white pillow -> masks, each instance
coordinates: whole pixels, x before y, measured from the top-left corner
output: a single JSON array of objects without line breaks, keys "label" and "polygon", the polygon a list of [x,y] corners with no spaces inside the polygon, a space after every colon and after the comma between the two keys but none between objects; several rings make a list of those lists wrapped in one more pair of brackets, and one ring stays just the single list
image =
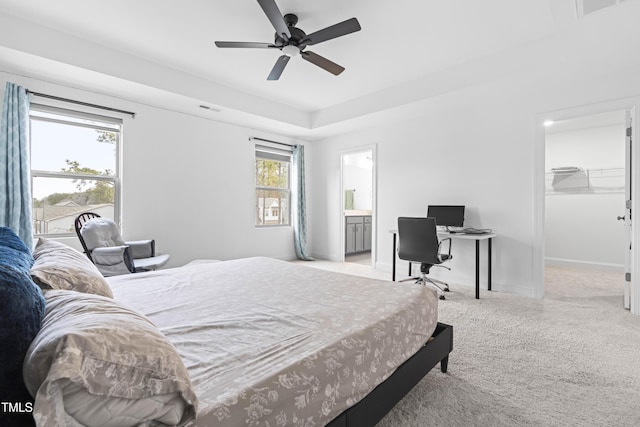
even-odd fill
[{"label": "white pillow", "polygon": [[112,291],[103,276],[94,264],[89,260],[87,256],[65,244],[56,241],[40,238],[33,252],[34,263],[31,269],[31,275],[34,281],[42,290],[56,289],[73,290],[79,292],[90,293],[109,297],[113,297]]},{"label": "white pillow", "polygon": [[39,427],[67,425],[111,426],[164,425],[183,425],[195,417],[197,406],[197,399],[186,369],[176,349],[156,327],[143,315],[111,298],[63,290],[50,290],[45,293],[46,312],[42,327],[29,348],[23,366],[23,376],[28,390],[35,398],[33,415]]},{"label": "white pillow", "polygon": [[137,425],[142,420],[153,420],[157,423],[173,426],[180,422],[187,405],[178,392],[161,395],[155,395],[134,400],[109,396],[98,396],[90,394],[86,389],[69,381],[64,387],[63,396],[65,411],[83,426],[118,427],[130,425]]}]

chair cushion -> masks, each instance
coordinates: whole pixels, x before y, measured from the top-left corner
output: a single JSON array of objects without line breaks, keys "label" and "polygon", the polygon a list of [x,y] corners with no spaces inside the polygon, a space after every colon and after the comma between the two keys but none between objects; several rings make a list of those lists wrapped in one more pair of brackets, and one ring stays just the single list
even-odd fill
[{"label": "chair cushion", "polygon": [[102,247],[123,246],[125,243],[122,238],[118,227],[112,219],[100,217],[87,221],[80,230],[81,235],[84,240],[89,252],[98,247]]},{"label": "chair cushion", "polygon": [[105,277],[107,277],[124,274],[129,274],[135,272],[135,268],[133,262],[130,252],[130,248],[127,246],[114,246],[112,247],[96,247],[91,253],[92,259],[96,266]]},{"label": "chair cushion", "polygon": [[170,254],[163,254],[154,257],[138,259],[134,259],[133,261],[136,271],[136,272],[152,270],[158,269],[166,264],[170,258]]}]

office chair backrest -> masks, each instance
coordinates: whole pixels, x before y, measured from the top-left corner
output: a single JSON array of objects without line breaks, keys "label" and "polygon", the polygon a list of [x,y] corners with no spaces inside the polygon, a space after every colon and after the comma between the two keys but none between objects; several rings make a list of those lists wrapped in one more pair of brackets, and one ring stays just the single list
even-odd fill
[{"label": "office chair backrest", "polygon": [[398,255],[400,259],[416,262],[431,264],[440,264],[438,257],[439,241],[437,236],[436,223],[435,218],[425,217],[398,217],[398,234],[399,238]]}]

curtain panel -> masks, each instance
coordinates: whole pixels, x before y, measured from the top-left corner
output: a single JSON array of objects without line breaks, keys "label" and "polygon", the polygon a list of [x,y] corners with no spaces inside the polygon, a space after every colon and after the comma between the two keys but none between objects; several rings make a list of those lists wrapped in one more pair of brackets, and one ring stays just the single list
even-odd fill
[{"label": "curtain panel", "polygon": [[32,201],[30,181],[29,140],[29,99],[26,89],[8,81],[5,87],[2,115],[0,123],[0,165],[2,172],[0,180],[0,225],[9,227],[20,237],[27,247],[31,249],[33,241],[32,228]]},{"label": "curtain panel", "polygon": [[293,196],[292,211],[294,238],[295,249],[297,257],[302,260],[314,260],[307,254],[306,243],[306,231],[307,227],[306,218],[306,204],[305,179],[304,146],[300,145],[295,145],[292,150],[292,163],[293,167],[292,180],[292,190]]}]

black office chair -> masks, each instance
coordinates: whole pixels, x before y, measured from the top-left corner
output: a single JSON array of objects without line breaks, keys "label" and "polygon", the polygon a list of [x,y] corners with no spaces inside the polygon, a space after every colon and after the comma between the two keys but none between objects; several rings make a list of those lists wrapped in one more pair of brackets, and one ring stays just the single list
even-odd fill
[{"label": "black office chair", "polygon": [[[438,280],[428,277],[431,267],[436,266],[451,269],[440,264],[451,259],[451,239],[448,238],[440,240],[438,239],[435,219],[430,217],[398,217],[398,233],[399,239],[398,254],[399,258],[406,261],[420,263],[421,276],[404,280],[414,280],[418,283],[434,287],[437,291],[440,299],[445,299],[444,292],[449,290],[448,284]],[[448,253],[441,253],[442,243],[448,241]]]}]

